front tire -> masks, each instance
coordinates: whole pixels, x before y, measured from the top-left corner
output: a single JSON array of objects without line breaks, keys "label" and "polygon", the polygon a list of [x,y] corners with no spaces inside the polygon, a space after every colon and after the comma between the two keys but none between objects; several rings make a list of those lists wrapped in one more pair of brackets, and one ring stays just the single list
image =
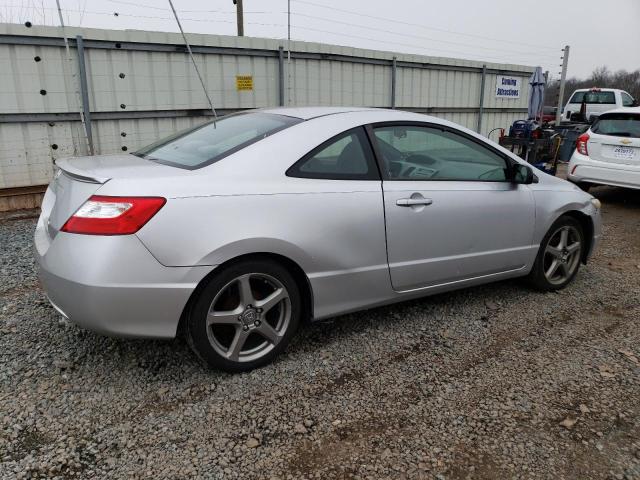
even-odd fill
[{"label": "front tire", "polygon": [[583,251],[585,247],[584,234],[580,222],[569,216],[562,216],[553,224],[541,242],[539,251],[528,279],[534,288],[543,291],[553,291],[565,288],[575,277],[579,269]]},{"label": "front tire", "polygon": [[247,371],[267,364],[286,348],[298,327],[302,315],[300,291],[292,275],[282,265],[267,259],[263,260],[244,261],[233,264],[213,276],[195,301],[186,322],[186,335],[188,343],[201,360],[211,367],[230,372]]}]

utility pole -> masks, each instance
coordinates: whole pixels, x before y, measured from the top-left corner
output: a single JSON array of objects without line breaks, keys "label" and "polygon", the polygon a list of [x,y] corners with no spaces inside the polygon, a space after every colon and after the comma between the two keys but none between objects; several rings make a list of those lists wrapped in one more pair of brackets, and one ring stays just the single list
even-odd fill
[{"label": "utility pole", "polygon": [[562,59],[563,60],[561,73],[559,90],[558,95],[558,102],[555,121],[556,125],[560,124],[562,113],[564,92],[565,86],[568,63],[570,46],[567,44],[563,50],[563,54]]},{"label": "utility pole", "polygon": [[243,0],[233,0],[234,5],[236,5],[237,15],[237,35],[240,36],[244,36],[244,32],[243,9]]}]

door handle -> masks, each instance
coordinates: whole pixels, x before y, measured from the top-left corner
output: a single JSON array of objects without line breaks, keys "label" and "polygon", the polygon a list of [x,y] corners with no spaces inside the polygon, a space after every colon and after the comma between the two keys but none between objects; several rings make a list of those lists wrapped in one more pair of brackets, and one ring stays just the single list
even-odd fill
[{"label": "door handle", "polygon": [[434,202],[429,198],[404,198],[396,200],[396,205],[404,207],[417,206],[425,206],[430,205]]}]

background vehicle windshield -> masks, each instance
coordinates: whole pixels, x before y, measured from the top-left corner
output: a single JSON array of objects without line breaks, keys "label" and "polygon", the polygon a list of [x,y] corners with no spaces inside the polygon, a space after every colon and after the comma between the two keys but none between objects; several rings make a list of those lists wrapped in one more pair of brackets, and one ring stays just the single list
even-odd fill
[{"label": "background vehicle windshield", "polygon": [[615,104],[615,97],[614,92],[607,91],[603,92],[593,91],[584,91],[582,92],[575,92],[571,99],[569,103],[582,103],[583,101],[588,104]]},{"label": "background vehicle windshield", "polygon": [[301,121],[300,119],[281,115],[256,112],[225,116],[214,122],[210,122],[161,140],[134,153],[137,156],[168,165],[189,169],[196,169],[213,163],[259,140]]},{"label": "background vehicle windshield", "polygon": [[640,138],[640,115],[636,115],[621,113],[616,114],[610,114],[601,116],[597,122],[592,127],[593,133],[604,135]]}]

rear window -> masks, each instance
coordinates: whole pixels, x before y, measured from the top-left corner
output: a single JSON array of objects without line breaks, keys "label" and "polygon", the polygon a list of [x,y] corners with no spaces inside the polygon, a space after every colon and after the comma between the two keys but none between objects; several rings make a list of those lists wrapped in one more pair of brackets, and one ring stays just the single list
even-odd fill
[{"label": "rear window", "polygon": [[615,114],[611,114],[601,115],[591,128],[593,133],[604,135],[625,137],[640,138],[640,115],[636,115],[623,113],[617,113]]},{"label": "rear window", "polygon": [[270,135],[302,121],[296,118],[281,115],[256,112],[250,112],[225,116],[217,120],[178,133],[139,150],[133,154],[160,163],[187,169],[193,169],[200,168],[213,163],[237,151]]},{"label": "rear window", "polygon": [[583,103],[583,101],[588,104],[615,104],[615,96],[614,92],[607,91],[603,92],[584,91],[582,92],[575,92],[571,99],[568,103]]}]

